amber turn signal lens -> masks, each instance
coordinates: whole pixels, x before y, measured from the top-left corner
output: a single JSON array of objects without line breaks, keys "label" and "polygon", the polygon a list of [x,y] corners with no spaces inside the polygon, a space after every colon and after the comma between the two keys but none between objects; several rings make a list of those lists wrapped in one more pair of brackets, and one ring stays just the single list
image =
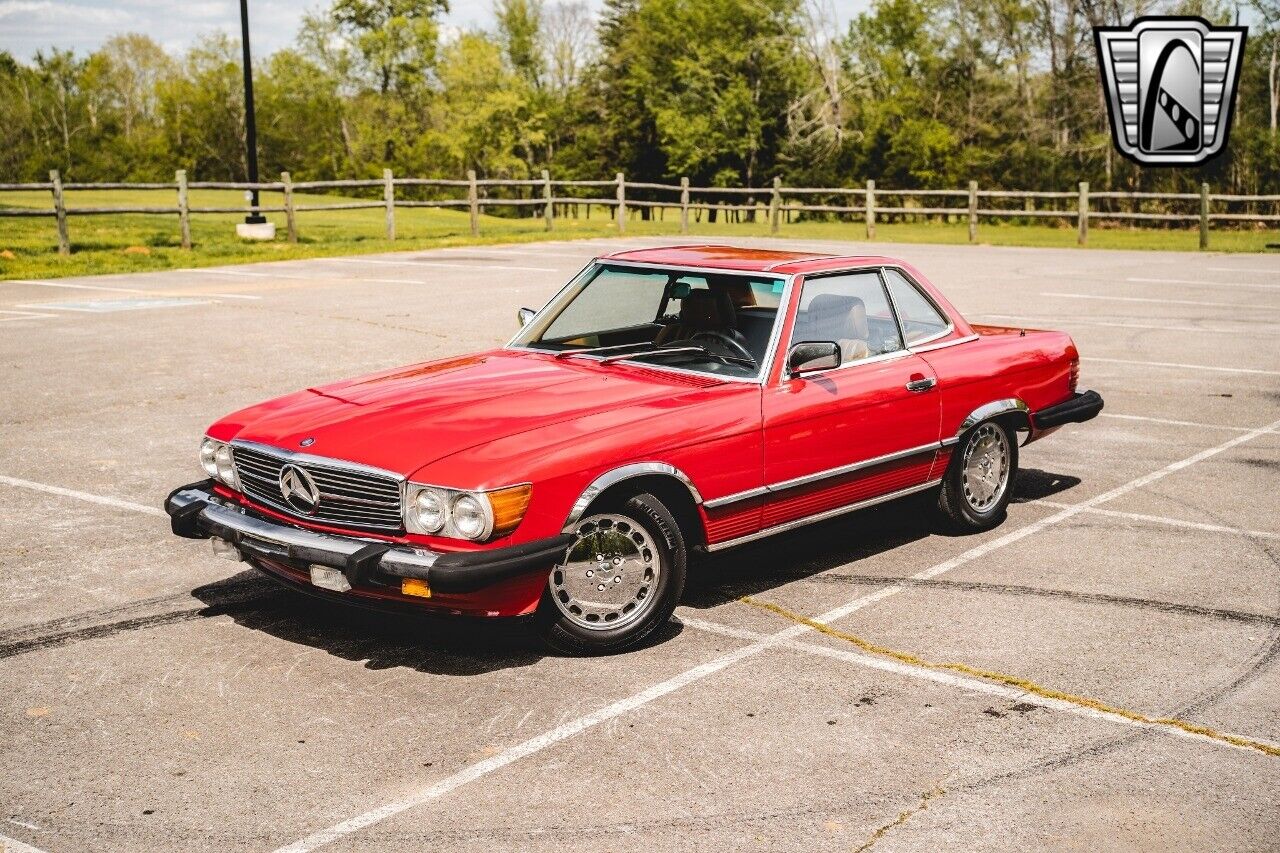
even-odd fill
[{"label": "amber turn signal lens", "polygon": [[426,581],[418,579],[406,578],[402,580],[401,592],[405,595],[427,598],[431,597],[432,593],[430,588]]},{"label": "amber turn signal lens", "polygon": [[493,512],[493,536],[503,536],[513,531],[518,526],[526,511],[530,500],[532,488],[529,484],[515,486],[486,493]]}]

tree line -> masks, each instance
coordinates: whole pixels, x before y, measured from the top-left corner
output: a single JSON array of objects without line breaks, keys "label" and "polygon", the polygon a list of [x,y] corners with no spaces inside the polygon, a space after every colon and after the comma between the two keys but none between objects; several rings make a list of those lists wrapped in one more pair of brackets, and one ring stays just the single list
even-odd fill
[{"label": "tree line", "polygon": [[[1280,0],[1253,0],[1245,8],[1204,0],[1157,4],[1142,0],[877,0],[847,24],[839,24],[831,0],[608,0],[598,16],[580,1],[496,0],[494,28],[441,35],[448,0],[333,0],[327,8],[308,14],[291,46],[254,61],[261,171],[266,176],[288,169],[296,179],[378,177],[387,166],[400,175],[454,177],[472,168],[483,178],[530,178],[546,167],[557,178],[599,179],[624,171],[630,180],[661,181],[688,175],[695,185],[765,186],[778,176],[789,186],[852,186],[871,178],[887,188],[956,188],[975,178],[985,187],[1060,190],[1086,179],[1096,188],[1184,192],[1206,179],[1220,192],[1280,193]],[[53,47],[24,62],[0,51],[0,175],[4,181],[43,180],[54,167],[74,181],[169,180],[177,167],[202,180],[245,180],[244,107],[238,42],[226,35],[210,35],[175,57],[143,33],[118,34],[86,56]],[[1200,169],[1141,168],[1120,157],[1111,143],[1091,29],[1154,13],[1196,14],[1218,23],[1250,24],[1231,141],[1225,154]]]}]

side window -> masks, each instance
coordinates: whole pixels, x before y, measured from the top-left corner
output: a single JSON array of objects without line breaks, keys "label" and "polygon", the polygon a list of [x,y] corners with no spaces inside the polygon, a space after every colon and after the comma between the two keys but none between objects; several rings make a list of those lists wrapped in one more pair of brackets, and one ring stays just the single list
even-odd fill
[{"label": "side window", "polygon": [[888,287],[899,313],[907,343],[911,344],[939,334],[946,330],[949,324],[934,305],[921,293],[919,289],[896,270],[886,269],[884,273]]},{"label": "side window", "polygon": [[869,271],[807,279],[804,283],[791,344],[809,341],[834,341],[840,346],[843,363],[901,350],[903,346],[889,301],[877,272]]}]

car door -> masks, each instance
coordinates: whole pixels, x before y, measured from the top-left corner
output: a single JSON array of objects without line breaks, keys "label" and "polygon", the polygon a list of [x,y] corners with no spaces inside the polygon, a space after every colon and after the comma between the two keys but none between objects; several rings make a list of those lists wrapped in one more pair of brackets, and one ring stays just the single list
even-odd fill
[{"label": "car door", "polygon": [[805,341],[834,341],[840,346],[842,359],[839,367],[790,377],[784,365],[776,383],[765,389],[762,401],[766,482],[769,490],[761,522],[766,529],[925,484],[938,447],[940,406],[936,374],[925,360],[905,348],[902,331],[878,268],[807,277],[803,282],[792,330],[783,337],[782,359],[792,345]]}]

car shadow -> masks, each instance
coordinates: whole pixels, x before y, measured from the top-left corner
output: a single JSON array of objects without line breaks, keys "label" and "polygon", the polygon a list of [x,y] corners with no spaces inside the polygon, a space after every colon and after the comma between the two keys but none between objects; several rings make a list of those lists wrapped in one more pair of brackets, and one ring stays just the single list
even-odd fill
[{"label": "car shadow", "polygon": [[[748,595],[758,595],[785,584],[815,576],[835,568],[853,564],[929,536],[961,537],[967,535],[946,528],[935,511],[936,493],[929,491],[804,527],[728,551],[700,556],[692,568],[682,604],[699,609],[709,609]],[[1060,494],[1081,483],[1079,478],[1032,469],[1019,470],[1012,503],[1026,503]],[[887,575],[884,583],[891,583],[895,578]]]},{"label": "car shadow", "polygon": [[202,615],[230,617],[240,626],[290,643],[312,647],[344,660],[362,663],[367,670],[406,668],[425,673],[466,676],[532,665],[545,656],[525,620],[448,617],[366,609],[325,600],[288,588],[251,568],[233,576],[192,590],[192,596],[209,605]]},{"label": "car shadow", "polygon": [[[202,617],[229,616],[239,626],[291,643],[308,646],[374,670],[406,668],[425,673],[466,676],[528,666],[547,656],[526,619],[484,619],[372,610],[314,597],[284,586],[254,570],[248,569],[228,578],[192,589],[192,596],[205,604]],[[722,553],[697,556],[692,563],[682,605],[705,610],[871,557],[931,535],[957,535],[942,528],[933,509],[934,494],[923,493],[769,538]],[[1057,495],[1080,483],[1078,478],[1031,469],[1020,470],[1013,502],[1022,503]],[[668,642],[684,630],[676,619],[651,636],[640,648]]]}]

